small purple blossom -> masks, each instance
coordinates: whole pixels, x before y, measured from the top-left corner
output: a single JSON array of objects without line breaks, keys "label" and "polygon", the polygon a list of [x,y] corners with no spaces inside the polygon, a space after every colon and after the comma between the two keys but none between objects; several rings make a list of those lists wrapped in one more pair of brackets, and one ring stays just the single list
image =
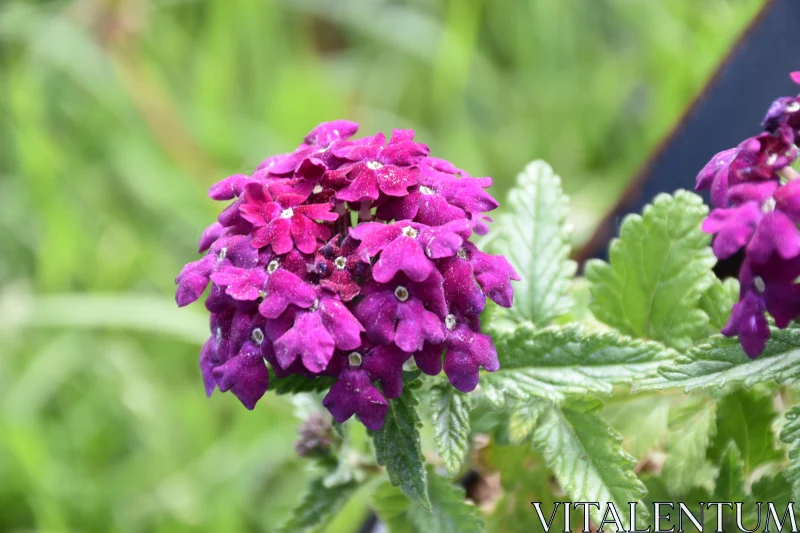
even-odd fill
[{"label": "small purple blossom", "polygon": [[[382,134],[354,140],[357,124],[336,120],[317,126],[294,152],[267,158],[250,174],[234,174],[209,188],[210,198],[230,203],[202,234],[198,248],[204,257],[185,266],[177,277],[176,301],[182,306],[197,300],[211,284],[205,304],[210,313],[210,336],[201,349],[199,363],[206,393],[231,391],[250,410],[268,390],[270,371],[278,380],[294,375],[313,380],[322,376],[335,380],[322,403],[340,423],[355,415],[371,430],[381,429],[390,400],[403,393],[403,365],[412,358],[424,373],[434,375],[444,370],[455,387],[466,392],[476,387],[480,370],[497,371],[497,355],[490,337],[481,333],[478,320],[487,297],[504,306],[512,305],[512,281],[520,278],[504,257],[486,255],[468,240],[473,233],[485,234],[489,219],[485,214],[499,205],[486,190],[492,178],[475,178],[445,160],[430,157],[426,146],[414,141],[412,130],[395,130],[388,142]],[[791,197],[780,210],[792,218],[799,208]],[[351,225],[351,213],[358,222]]]},{"label": "small purple blossom", "polygon": [[[762,124],[765,131],[742,142],[737,148],[720,152],[697,175],[697,189],[711,189],[711,200],[715,207],[704,222],[701,229],[714,235],[713,250],[718,258],[725,259],[744,249],[745,259],[739,274],[740,300],[733,308],[731,318],[721,332],[729,336],[738,336],[744,351],[753,358],[761,354],[770,336],[766,313],[770,314],[779,328],[783,328],[800,315],[800,285],[794,282],[800,277],[800,180],[800,175],[790,166],[797,160],[800,129],[800,96],[779,98],[772,104]],[[792,80],[800,84],[800,73],[791,73]]]}]

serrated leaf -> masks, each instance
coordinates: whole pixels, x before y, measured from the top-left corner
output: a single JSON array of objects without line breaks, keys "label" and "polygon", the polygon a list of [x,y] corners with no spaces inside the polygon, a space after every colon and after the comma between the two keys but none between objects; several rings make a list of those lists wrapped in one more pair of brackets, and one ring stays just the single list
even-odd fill
[{"label": "serrated leaf", "polygon": [[553,169],[543,161],[533,161],[517,176],[517,184],[509,193],[506,205],[509,211],[499,215],[492,229],[493,238],[488,243],[488,248],[494,253],[505,255],[523,279],[515,284],[514,308],[503,314],[518,321],[530,321],[541,327],[547,325],[555,318],[568,312],[571,306],[570,281],[576,270],[576,264],[569,259],[571,231],[567,224],[568,200],[562,191],[560,177],[554,174]]},{"label": "serrated leaf", "polygon": [[585,276],[591,283],[592,302],[590,308],[596,318],[628,335],[635,337],[662,341],[673,348],[686,349],[693,345],[694,340],[705,335],[709,317],[697,307],[699,300],[715,279],[712,269],[716,261],[709,246],[710,236],[701,231],[700,226],[708,211],[700,197],[687,191],[679,190],[674,195],[660,194],[644,210],[643,215],[629,215],[622,223],[619,238],[613,240],[610,246],[610,264],[599,260],[591,260],[586,265]]},{"label": "serrated leaf", "polygon": [[[711,501],[718,502],[744,502],[743,509],[753,508],[745,488],[744,463],[740,452],[735,443],[731,441],[722,455],[719,472],[716,479]],[[717,524],[716,512],[710,512],[708,518],[715,527],[711,530],[736,531],[736,521],[734,512],[723,513],[722,524]]]},{"label": "serrated leaf", "polygon": [[483,522],[475,506],[467,504],[465,500],[465,491],[461,488],[454,485],[444,478],[430,471],[428,477],[428,485],[432,506],[432,511],[428,511],[417,505],[411,505],[409,509],[409,516],[417,531],[428,533],[480,533],[484,531]]},{"label": "serrated leaf", "polygon": [[[639,502],[645,493],[645,488],[634,472],[635,461],[622,449],[621,438],[598,414],[599,402],[564,407],[548,406],[539,417],[533,438],[534,447],[542,454],[548,466],[555,474],[564,491],[570,495],[573,501],[600,502],[600,509],[605,509],[607,503],[611,502],[619,509],[627,508],[629,502]],[[600,523],[601,517],[593,507],[593,516],[596,523]]]},{"label": "serrated leaf", "polygon": [[715,278],[711,285],[702,296],[699,302],[699,307],[709,316],[709,324],[712,329],[716,331],[722,329],[729,319],[733,306],[738,299],[739,283],[736,278],[727,278],[724,282]]},{"label": "serrated leaf", "polygon": [[774,476],[763,476],[753,483],[752,488],[752,496],[754,501],[759,502],[773,502],[776,509],[786,509],[788,502],[793,500],[792,493],[792,487],[787,478],[785,471],[779,473]]},{"label": "serrated leaf", "polygon": [[286,533],[309,533],[318,531],[329,522],[353,494],[359,485],[354,482],[326,488],[322,478],[313,481],[308,492],[299,505],[295,508],[291,517],[279,530]]},{"label": "serrated leaf", "polygon": [[510,415],[508,424],[509,440],[515,444],[519,444],[529,439],[534,429],[539,416],[545,408],[545,402],[538,400],[534,401],[515,405]]},{"label": "serrated leaf", "polygon": [[673,387],[681,387],[688,391],[701,388],[720,388],[730,385],[742,385],[750,387],[760,382],[780,382],[800,376],[800,328],[791,327],[785,330],[772,328],[772,336],[763,353],[757,359],[750,359],[742,350],[737,339],[718,335],[711,338],[708,343],[691,349],[685,355],[678,358],[674,364],[660,369],[658,376],[644,380],[635,385],[635,390],[661,390]]},{"label": "serrated leaf", "polygon": [[469,448],[470,418],[471,397],[457,390],[449,383],[440,383],[431,388],[432,420],[436,445],[448,473],[452,477],[457,475],[460,470]]},{"label": "serrated leaf", "polygon": [[658,343],[629,338],[610,331],[590,331],[577,323],[560,327],[551,327],[538,331],[528,325],[521,326],[511,334],[497,334],[494,338],[501,364],[499,371],[481,375],[481,387],[487,399],[497,406],[503,406],[507,400],[527,401],[533,398],[543,398],[553,401],[562,401],[569,395],[593,393],[611,393],[615,384],[629,383],[655,373],[658,367],[674,357],[675,353]]},{"label": "serrated leaf", "polygon": [[407,385],[400,397],[389,401],[389,408],[382,428],[373,434],[377,463],[385,467],[391,484],[399,487],[406,496],[427,509],[431,508],[426,483],[426,474],[422,452],[419,430],[421,423],[416,409],[417,401],[413,393],[413,387]]},{"label": "serrated leaf", "polygon": [[415,527],[408,515],[409,506],[416,505],[408,499],[404,494],[390,483],[383,483],[372,495],[372,506],[375,512],[386,527],[389,533],[416,533]]},{"label": "serrated leaf", "polygon": [[277,378],[271,369],[269,379],[270,383],[269,390],[279,395],[294,394],[305,392],[320,392],[329,389],[335,380],[332,378],[321,376],[311,379],[307,377],[298,375],[290,375],[283,378]]},{"label": "serrated leaf", "polygon": [[787,422],[780,435],[780,439],[789,446],[788,457],[789,455],[789,466],[786,472],[786,477],[791,484],[795,498],[800,497],[800,405],[795,405],[786,414]]},{"label": "serrated leaf", "polygon": [[645,396],[615,397],[604,406],[603,416],[623,437],[623,447],[636,458],[643,458],[649,452],[663,443],[666,439],[670,408],[673,399],[667,396],[659,395],[643,395]]},{"label": "serrated leaf", "polygon": [[400,491],[387,482],[379,487],[372,497],[373,505],[377,514],[388,528],[389,533],[480,533],[484,531],[482,520],[476,508],[466,503],[464,490],[452,484],[446,479],[430,471],[428,475],[428,486],[431,502],[431,510],[424,508],[404,497]]},{"label": "serrated leaf", "polygon": [[667,457],[662,468],[662,477],[672,494],[681,494],[696,484],[702,484],[702,474],[708,471],[706,453],[711,437],[715,432],[715,404],[707,398],[695,397],[672,409],[669,420],[669,430],[666,448]]},{"label": "serrated leaf", "polygon": [[716,434],[709,452],[709,457],[717,461],[721,459],[730,441],[735,442],[744,462],[745,472],[750,473],[756,467],[763,464],[782,460],[783,455],[776,447],[772,424],[776,416],[771,393],[739,389],[727,395],[717,403]]},{"label": "serrated leaf", "polygon": [[743,502],[747,495],[745,489],[744,462],[742,455],[735,443],[731,440],[722,455],[720,462],[720,469],[715,482],[715,488],[713,494],[713,501],[720,502]]}]

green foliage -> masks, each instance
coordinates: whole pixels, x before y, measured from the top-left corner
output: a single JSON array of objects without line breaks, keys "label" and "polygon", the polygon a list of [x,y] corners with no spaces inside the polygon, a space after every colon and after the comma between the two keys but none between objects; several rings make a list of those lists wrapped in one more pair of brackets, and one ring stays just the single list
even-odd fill
[{"label": "green foliage", "polygon": [[794,406],[786,413],[787,423],[784,427],[780,435],[780,439],[789,446],[789,466],[786,472],[786,477],[791,484],[793,493],[795,497],[800,496],[800,406]]},{"label": "green foliage", "polygon": [[666,440],[670,409],[674,399],[670,396],[651,394],[652,395],[616,396],[610,399],[604,406],[603,415],[610,425],[622,435],[624,448],[636,458],[644,458],[649,451],[661,448]]},{"label": "green foliage", "polygon": [[[607,502],[611,502],[619,509],[623,509],[631,502],[639,502],[645,493],[645,487],[637,478],[634,472],[634,460],[622,449],[620,436],[598,415],[599,403],[580,403],[561,407],[550,406],[542,412],[533,435],[533,445],[543,456],[548,466],[552,469],[564,491],[572,497],[572,501],[599,502],[603,510]],[[600,519],[595,510],[593,516],[599,524]]]},{"label": "green foliage", "polygon": [[405,386],[402,395],[398,398],[389,401],[389,409],[382,428],[373,434],[373,439],[377,463],[385,467],[392,486],[399,487],[406,496],[416,503],[427,509],[431,506],[427,490],[425,464],[422,453],[419,430],[421,423],[416,407],[418,402],[414,395],[413,387]]},{"label": "green foliage", "polygon": [[675,365],[665,366],[659,370],[660,376],[646,379],[636,385],[637,390],[661,390],[673,387],[681,387],[688,391],[703,388],[719,389],[729,385],[740,385],[751,387],[760,382],[782,382],[800,376],[800,328],[791,327],[784,330],[773,328],[771,338],[762,354],[757,359],[750,359],[742,350],[737,339],[717,335],[709,339],[708,343],[694,347],[676,361]]},{"label": "green foliage", "polygon": [[772,426],[777,414],[774,407],[771,391],[749,390],[737,390],[723,398],[717,405],[716,435],[709,453],[710,458],[715,461],[721,461],[729,442],[734,442],[743,461],[745,472],[749,473],[757,467],[766,463],[781,461],[783,454],[776,446],[776,438]]},{"label": "green foliage", "polygon": [[542,398],[554,401],[562,401],[570,395],[593,393],[610,394],[616,384],[630,383],[635,379],[642,379],[654,373],[656,369],[674,356],[673,352],[658,343],[632,339],[611,331],[601,331],[589,330],[580,325],[574,324],[559,328],[553,327],[542,330],[523,325],[510,334],[498,334],[494,337],[501,364],[500,370],[481,376],[481,386],[488,400],[499,407],[510,399],[524,402],[534,398]]},{"label": "green foliage", "polygon": [[387,482],[380,486],[373,496],[373,503],[377,514],[387,524],[389,533],[410,533],[415,532],[438,533],[480,533],[484,531],[483,522],[476,508],[466,503],[463,489],[454,486],[448,480],[429,470],[428,477],[428,491],[430,495],[431,508],[427,509],[403,497],[402,493]]},{"label": "green foliage", "polygon": [[431,388],[432,421],[434,432],[434,437],[439,454],[445,465],[448,474],[452,477],[459,473],[469,448],[470,428],[469,414],[471,403],[471,399],[469,395],[462,393],[448,383],[440,383]]},{"label": "green foliage", "polygon": [[728,278],[723,281],[715,278],[711,285],[701,298],[699,304],[700,308],[708,315],[710,327],[715,331],[719,331],[727,322],[730,315],[733,304],[738,300],[739,284],[737,278]]},{"label": "green foliage", "polygon": [[529,321],[539,326],[545,326],[568,311],[572,305],[570,294],[570,284],[577,265],[569,259],[571,230],[567,225],[567,200],[562,191],[560,177],[554,174],[553,169],[543,161],[533,161],[517,177],[516,187],[509,192],[505,211],[498,219],[492,230],[489,246],[494,253],[505,255],[523,279],[515,284],[515,303],[512,310],[505,314],[510,318],[519,322]]},{"label": "green foliage", "polygon": [[716,430],[715,421],[716,406],[709,398],[693,396],[670,412],[666,450],[667,456],[662,469],[662,475],[665,483],[672,494],[679,494],[696,485],[703,484],[708,472],[706,454],[710,441]]},{"label": "green foliage", "polygon": [[629,215],[622,223],[619,237],[611,242],[609,254],[611,264],[598,260],[591,260],[586,264],[585,275],[591,283],[592,302],[589,308],[598,319],[628,335],[660,341],[675,348],[684,349],[693,345],[693,341],[703,335],[709,322],[709,316],[698,307],[699,300],[713,283],[714,275],[711,269],[716,261],[709,247],[710,236],[701,231],[700,226],[708,211],[701,198],[690,192],[679,190],[672,196],[660,193],[641,215]]},{"label": "green foliage", "polygon": [[353,494],[359,485],[354,482],[329,487],[325,485],[323,477],[313,481],[307,494],[295,509],[290,519],[282,526],[281,531],[285,533],[311,533],[320,531],[329,521],[344,505]]}]

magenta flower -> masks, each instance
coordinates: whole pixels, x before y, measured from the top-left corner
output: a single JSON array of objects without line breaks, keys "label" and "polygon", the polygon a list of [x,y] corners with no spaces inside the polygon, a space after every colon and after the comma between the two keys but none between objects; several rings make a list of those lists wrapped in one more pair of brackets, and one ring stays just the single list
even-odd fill
[{"label": "magenta flower", "polygon": [[276,254],[285,254],[292,250],[295,245],[302,253],[312,253],[316,250],[318,241],[330,239],[330,228],[315,221],[332,221],[337,219],[339,215],[330,212],[331,204],[317,204],[303,205],[304,199],[301,195],[291,194],[282,194],[273,200],[266,185],[252,183],[245,186],[245,200],[240,209],[242,217],[253,225],[256,229],[253,235],[253,246],[259,248],[270,245]]},{"label": "magenta flower", "polygon": [[[744,350],[751,358],[762,353],[770,334],[765,312],[771,314],[780,329],[800,315],[800,293],[795,281],[800,275],[800,180],[800,175],[789,166],[798,158],[798,128],[800,124],[800,99],[787,97],[774,101],[763,123],[765,132],[743,141],[737,148],[718,153],[697,176],[697,189],[711,188],[712,203],[716,206],[703,223],[703,230],[714,235],[713,250],[718,259],[726,259],[744,248],[745,259],[739,275],[741,289],[739,302],[734,306],[731,317],[721,333],[730,336],[737,335]],[[800,82],[800,74],[792,73],[793,80]]]},{"label": "magenta flower", "polygon": [[349,161],[338,171],[347,175],[350,183],[336,194],[338,199],[353,202],[378,199],[380,193],[390,196],[403,196],[407,194],[407,189],[418,182],[419,169],[415,166],[430,152],[425,145],[413,142],[413,130],[395,130],[389,142],[385,146],[385,136],[380,133],[364,141],[334,143],[331,147],[331,153]]},{"label": "magenta flower", "polygon": [[[358,126],[350,121],[334,121],[317,126],[294,152],[265,159],[252,174],[234,174],[209,188],[209,197],[230,203],[201,235],[198,251],[205,256],[185,266],[177,277],[176,301],[182,306],[197,300],[210,287],[204,306],[209,310],[211,335],[200,351],[200,368],[206,393],[231,391],[250,410],[268,390],[270,371],[278,380],[293,376],[311,380],[323,377],[336,379],[322,402],[340,423],[355,415],[371,430],[380,430],[391,399],[401,396],[403,387],[403,365],[412,358],[424,373],[435,375],[444,369],[454,386],[465,391],[475,389],[480,370],[497,370],[497,357],[491,339],[479,331],[478,318],[487,297],[508,308],[513,300],[511,281],[520,278],[504,258],[485,254],[468,241],[473,232],[483,234],[488,230],[486,213],[498,205],[485,189],[491,185],[491,178],[474,178],[445,160],[429,157],[427,146],[414,142],[411,130],[395,130],[388,142],[382,134],[352,141]],[[791,196],[779,210],[791,218],[798,209]],[[739,194],[754,196],[748,189]]]}]

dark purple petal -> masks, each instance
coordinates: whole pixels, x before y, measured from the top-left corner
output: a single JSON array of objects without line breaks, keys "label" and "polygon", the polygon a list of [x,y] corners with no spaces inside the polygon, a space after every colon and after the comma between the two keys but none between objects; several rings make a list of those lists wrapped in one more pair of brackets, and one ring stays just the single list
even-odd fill
[{"label": "dark purple petal", "polygon": [[764,214],[747,247],[747,256],[756,263],[762,263],[767,261],[774,252],[784,259],[791,259],[800,254],[800,236],[797,228],[790,218],[778,211]]},{"label": "dark purple petal", "polygon": [[717,234],[713,244],[714,253],[718,258],[723,259],[729,257],[735,253],[749,242],[763,216],[760,206],[756,203],[750,202],[741,206],[727,209],[714,209],[703,223],[702,228],[704,232]]},{"label": "dark purple petal", "polygon": [[355,414],[368,429],[375,431],[379,430],[383,425],[384,419],[388,409],[388,403],[377,388],[371,383],[366,371],[359,369],[345,369],[323,400],[323,404],[338,422],[343,423]]},{"label": "dark purple petal", "polygon": [[237,355],[221,366],[214,368],[213,374],[219,388],[223,392],[230,390],[241,402],[247,409],[252,410],[258,401],[268,389],[269,381],[268,371],[259,347],[248,341]]},{"label": "dark purple petal", "polygon": [[750,358],[755,358],[762,353],[770,336],[770,332],[767,321],[764,315],[765,309],[762,299],[751,291],[744,299],[734,305],[731,316],[725,327],[721,330],[722,334],[730,337],[738,335],[743,349]]},{"label": "dark purple petal", "polygon": [[361,367],[368,373],[371,380],[377,380],[381,382],[383,392],[385,397],[391,399],[399,397],[402,393],[403,379],[403,364],[412,356],[394,345],[382,346],[379,345],[374,347],[362,356],[363,362]]},{"label": "dark purple petal", "polygon": [[286,369],[300,357],[304,367],[313,372],[318,373],[324,370],[334,353],[335,343],[333,338],[322,322],[320,315],[315,312],[298,312],[293,326],[274,343],[275,354],[280,366]]},{"label": "dark purple petal", "polygon": [[236,174],[222,180],[211,186],[208,192],[208,196],[213,199],[219,201],[226,200],[230,200],[241,195],[245,186],[251,178],[249,176],[241,174]]}]

